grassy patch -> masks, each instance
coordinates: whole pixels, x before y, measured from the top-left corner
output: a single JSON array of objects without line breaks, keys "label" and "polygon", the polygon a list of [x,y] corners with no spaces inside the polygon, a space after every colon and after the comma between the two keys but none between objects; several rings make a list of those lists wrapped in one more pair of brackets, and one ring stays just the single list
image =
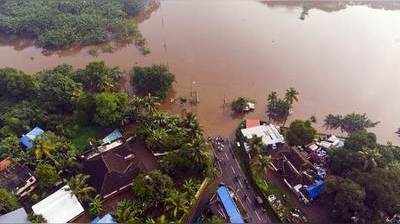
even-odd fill
[{"label": "grassy patch", "polygon": [[79,152],[83,152],[91,139],[96,139],[96,138],[99,132],[100,134],[100,129],[96,127],[81,127],[72,138],[72,145],[74,145],[78,151]]}]

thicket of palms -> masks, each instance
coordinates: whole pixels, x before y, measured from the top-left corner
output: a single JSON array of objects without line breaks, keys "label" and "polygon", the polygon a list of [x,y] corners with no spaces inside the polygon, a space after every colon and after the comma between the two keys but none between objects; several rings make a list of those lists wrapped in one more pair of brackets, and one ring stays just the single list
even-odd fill
[{"label": "thicket of palms", "polygon": [[87,182],[90,177],[89,175],[79,174],[75,176],[70,178],[68,182],[69,190],[72,192],[70,193],[74,195],[82,202],[86,202],[90,200],[95,191],[94,187],[89,186]]}]

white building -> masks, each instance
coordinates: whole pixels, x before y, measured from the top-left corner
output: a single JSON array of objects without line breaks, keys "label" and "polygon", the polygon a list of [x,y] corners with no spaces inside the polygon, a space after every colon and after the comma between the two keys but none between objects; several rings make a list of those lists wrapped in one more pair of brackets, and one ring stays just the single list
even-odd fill
[{"label": "white building", "polygon": [[[271,146],[276,149],[277,144],[282,144],[285,142],[283,137],[280,133],[275,125],[270,124],[268,125],[261,125],[244,129],[241,130],[243,136],[247,139],[251,139],[254,135],[262,138],[262,141],[265,146]],[[251,150],[250,149],[247,144],[245,144],[246,150],[247,151]]]},{"label": "white building", "polygon": [[68,185],[66,185],[57,191],[41,201],[34,205],[32,207],[33,212],[38,215],[42,215],[46,219],[47,223],[66,223],[70,221],[85,211],[75,195],[72,195]]}]

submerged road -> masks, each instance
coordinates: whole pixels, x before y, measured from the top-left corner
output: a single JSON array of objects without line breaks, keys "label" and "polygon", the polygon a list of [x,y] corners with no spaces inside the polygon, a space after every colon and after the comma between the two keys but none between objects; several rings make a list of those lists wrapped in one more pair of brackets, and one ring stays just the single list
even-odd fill
[{"label": "submerged road", "polygon": [[263,207],[257,204],[256,199],[255,200],[256,195],[254,190],[248,182],[246,177],[243,171],[240,166],[238,161],[233,151],[234,150],[229,139],[213,138],[212,142],[214,149],[215,156],[218,169],[221,171],[222,181],[233,190],[236,197],[241,205],[247,212],[247,216],[243,214],[242,215],[247,218],[245,222],[252,223],[272,223],[271,219],[268,217],[267,213],[263,211]]}]

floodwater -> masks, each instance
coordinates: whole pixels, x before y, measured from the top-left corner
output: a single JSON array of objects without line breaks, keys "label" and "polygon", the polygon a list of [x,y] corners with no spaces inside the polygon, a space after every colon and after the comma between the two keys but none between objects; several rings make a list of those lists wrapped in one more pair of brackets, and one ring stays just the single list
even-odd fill
[{"label": "floodwater", "polygon": [[[400,104],[398,100],[400,93],[400,12],[391,6],[385,7],[369,5],[348,5],[334,2],[326,5],[304,5],[300,2],[267,2],[236,0],[164,0],[149,18],[140,24],[140,29],[149,42],[152,53],[143,57],[134,45],[129,45],[118,49],[113,53],[101,53],[96,59],[88,54],[89,48],[46,56],[42,54],[41,50],[26,43],[0,46],[0,66],[16,67],[31,73],[63,63],[69,63],[79,68],[94,60],[104,60],[110,65],[119,66],[127,70],[136,64],[167,63],[177,78],[174,97],[188,96],[192,90],[198,93],[200,103],[195,107],[186,106],[198,114],[202,125],[208,134],[230,134],[237,125],[241,118],[232,118],[228,107],[224,107],[224,100],[229,101],[238,96],[246,96],[257,100],[257,110],[247,116],[264,118],[266,96],[267,92],[276,90],[282,93],[289,87],[295,87],[300,93],[300,102],[296,104],[292,118],[308,118],[315,114],[320,123],[328,113],[366,112],[370,118],[382,122],[374,130],[383,142],[389,141],[400,143],[399,139],[394,132],[400,125]],[[178,111],[184,108],[176,104],[164,106],[174,111]]]}]

